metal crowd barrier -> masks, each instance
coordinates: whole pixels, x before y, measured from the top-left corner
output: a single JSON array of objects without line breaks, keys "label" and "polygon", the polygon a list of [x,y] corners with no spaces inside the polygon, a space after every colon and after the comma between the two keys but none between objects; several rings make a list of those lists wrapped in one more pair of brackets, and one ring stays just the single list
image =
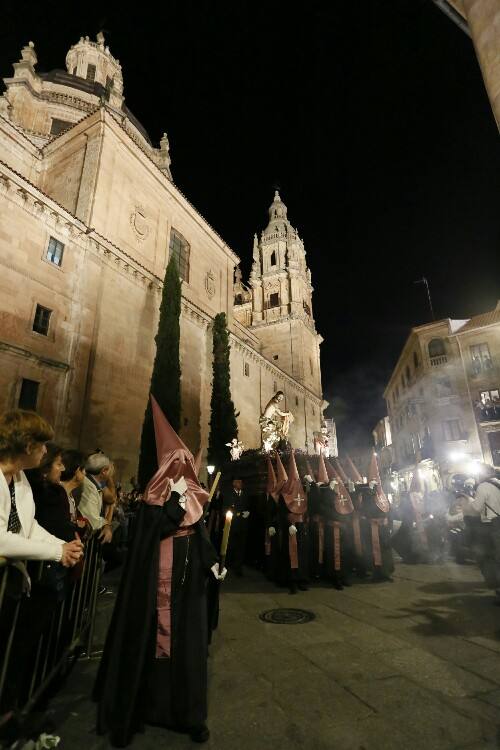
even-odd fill
[{"label": "metal crowd barrier", "polygon": [[[54,678],[68,666],[72,658],[83,653],[87,658],[91,656],[97,598],[102,564],[102,548],[98,538],[99,532],[94,532],[86,542],[81,575],[77,580],[72,580],[72,569],[67,569],[65,597],[56,602],[47,625],[43,629],[33,650],[33,658],[27,670],[29,685],[17,699],[16,710],[23,715],[28,715]],[[9,593],[9,584],[16,580],[18,586],[20,573],[15,564],[0,556],[0,631],[3,641],[0,645],[0,706],[4,711],[15,707],[4,704],[8,676],[15,667],[15,655],[12,650],[23,607],[30,607],[26,594],[12,598]],[[33,588],[40,584],[47,563],[30,563],[30,575]]]}]

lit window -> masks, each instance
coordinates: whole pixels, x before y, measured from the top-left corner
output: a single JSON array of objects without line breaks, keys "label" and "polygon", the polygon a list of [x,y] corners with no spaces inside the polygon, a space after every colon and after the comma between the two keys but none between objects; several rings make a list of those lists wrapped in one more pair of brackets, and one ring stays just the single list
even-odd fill
[{"label": "lit window", "polygon": [[476,375],[484,371],[492,370],[492,363],[488,344],[484,343],[482,344],[470,346],[473,374]]},{"label": "lit window", "polygon": [[500,394],[498,389],[491,390],[480,392],[480,400],[482,404],[486,404],[492,402],[500,400]]},{"label": "lit window", "polygon": [[460,420],[448,420],[443,423],[443,429],[444,439],[448,441],[453,441],[460,440],[464,439],[464,436],[462,426]]},{"label": "lit window", "polygon": [[169,245],[170,257],[174,257],[176,261],[181,279],[188,283],[189,279],[190,246],[191,245],[174,229],[172,229],[170,235],[170,243]]},{"label": "lit window", "polygon": [[35,315],[33,323],[33,331],[34,331],[42,335],[47,335],[49,327],[52,310],[49,309],[37,304]]},{"label": "lit window", "polygon": [[88,64],[87,68],[87,72],[86,79],[90,82],[94,82],[95,80],[96,66],[91,64]]},{"label": "lit window", "polygon": [[248,363],[244,363],[244,375],[247,377],[249,377],[250,372],[249,368],[249,364]]},{"label": "lit window", "polygon": [[46,259],[53,264],[58,266],[62,265],[63,254],[64,250],[64,244],[52,237],[50,237],[46,255]]},{"label": "lit window", "polygon": [[18,406],[19,409],[36,410],[38,397],[39,382],[23,378],[22,380]]}]

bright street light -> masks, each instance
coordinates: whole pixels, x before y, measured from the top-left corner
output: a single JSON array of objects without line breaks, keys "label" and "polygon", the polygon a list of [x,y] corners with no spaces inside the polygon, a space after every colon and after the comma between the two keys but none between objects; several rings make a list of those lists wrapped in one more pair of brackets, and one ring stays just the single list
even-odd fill
[{"label": "bright street light", "polygon": [[212,475],[215,469],[215,466],[213,465],[207,465],[207,471],[209,475]]}]

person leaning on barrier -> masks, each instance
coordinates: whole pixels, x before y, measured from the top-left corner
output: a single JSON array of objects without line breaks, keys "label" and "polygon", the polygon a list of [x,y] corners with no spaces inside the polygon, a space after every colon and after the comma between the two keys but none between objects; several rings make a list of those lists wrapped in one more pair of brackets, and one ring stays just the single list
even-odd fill
[{"label": "person leaning on barrier", "polygon": [[8,559],[25,560],[47,560],[56,561],[67,567],[75,565],[82,556],[83,548],[81,541],[76,539],[66,542],[49,533],[35,520],[35,506],[30,485],[23,470],[37,468],[46,452],[46,443],[53,438],[53,430],[47,422],[33,411],[15,410],[4,413],[0,418],[0,555]]},{"label": "person leaning on barrier", "polygon": [[93,530],[101,530],[99,538],[103,544],[111,542],[113,532],[110,522],[102,516],[103,502],[103,490],[108,487],[108,481],[112,472],[112,463],[104,453],[100,452],[89,455],[85,464],[86,475],[83,481],[81,498],[78,507],[80,512],[89,522]]}]

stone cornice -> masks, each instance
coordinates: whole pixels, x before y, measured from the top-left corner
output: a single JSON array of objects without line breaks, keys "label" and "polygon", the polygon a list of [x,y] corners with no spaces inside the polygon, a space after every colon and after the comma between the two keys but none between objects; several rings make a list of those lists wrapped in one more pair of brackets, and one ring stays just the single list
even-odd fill
[{"label": "stone cornice", "polygon": [[0,193],[39,219],[42,218],[46,225],[92,253],[107,264],[112,266],[123,274],[139,283],[157,291],[161,291],[163,281],[131,256],[94,230],[87,227],[84,223],[6,164],[0,160]]},{"label": "stone cornice", "polygon": [[207,329],[212,324],[213,320],[207,313],[190,300],[182,296],[181,303],[181,312],[188,318],[195,322],[200,328]]},{"label": "stone cornice", "polygon": [[21,128],[10,120],[2,115],[0,115],[0,123],[2,127],[6,127],[13,131],[15,135],[20,135],[24,142],[23,145],[24,146],[29,143],[30,151],[31,155],[38,159],[40,159],[42,155],[39,146],[32,141],[28,136],[25,131],[25,129]]},{"label": "stone cornice", "polygon": [[67,371],[71,368],[68,363],[43,356],[8,342],[0,341],[0,351],[4,351],[17,356],[32,360],[39,364],[45,365],[60,370]]}]

